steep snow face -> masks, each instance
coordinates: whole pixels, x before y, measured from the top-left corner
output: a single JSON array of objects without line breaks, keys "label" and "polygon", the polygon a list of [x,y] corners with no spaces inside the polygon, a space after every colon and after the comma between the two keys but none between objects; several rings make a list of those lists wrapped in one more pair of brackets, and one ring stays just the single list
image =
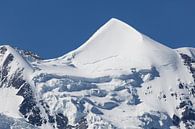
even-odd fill
[{"label": "steep snow face", "polygon": [[110,71],[109,75],[115,71],[119,72],[119,70],[128,70],[129,68],[138,67],[136,68],[143,67],[159,66],[168,65],[176,68],[178,58],[177,54],[173,50],[158,43],[140,33],[125,23],[116,19],[112,19],[103,26],[84,44],[73,52],[69,53],[66,57],[70,58],[72,55],[72,63],[78,68],[87,70],[94,73],[101,72],[106,72]]},{"label": "steep snow face", "polygon": [[59,129],[115,129],[166,128],[194,128],[195,118],[195,98],[195,52],[194,48],[182,48],[174,50],[159,43],[140,33],[125,23],[116,19],[112,19],[104,25],[85,43],[77,49],[61,57],[47,60],[43,60],[35,54],[7,46],[0,46],[0,129],[15,128],[27,128],[32,129],[36,128]]}]

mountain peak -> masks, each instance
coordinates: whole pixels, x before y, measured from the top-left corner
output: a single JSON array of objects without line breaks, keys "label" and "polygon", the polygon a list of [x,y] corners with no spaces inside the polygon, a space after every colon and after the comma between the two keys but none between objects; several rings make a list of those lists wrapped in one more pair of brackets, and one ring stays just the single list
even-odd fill
[{"label": "mountain peak", "polygon": [[[7,45],[1,45],[0,48],[0,63],[4,64],[2,63],[6,62],[10,60],[14,60],[18,62],[17,63],[18,67],[22,67],[26,69],[24,70],[28,70],[27,71],[32,73],[33,71],[33,70],[30,64],[16,51],[17,50],[12,47],[13,46]],[[15,67],[17,67],[16,65],[15,63]]]},{"label": "mountain peak", "polygon": [[100,31],[102,28],[102,30],[110,28],[117,28],[119,32],[121,30],[119,29],[124,29],[125,28],[126,33],[130,33],[129,34],[136,37],[140,40],[142,39],[142,34],[135,29],[131,26],[120,20],[115,18],[111,18],[108,22],[103,25],[98,31]]},{"label": "mountain peak", "polygon": [[81,47],[62,57],[46,60],[41,60],[37,59],[35,54],[35,60],[28,60],[34,56],[31,52],[27,52],[5,45],[0,47],[0,129],[16,128],[41,129],[60,129],[69,128],[98,129],[102,128],[107,129],[157,128],[174,129],[179,128],[186,129],[188,128],[195,129],[195,108],[194,104],[195,100],[195,48],[185,48],[174,50],[163,45],[143,35],[127,24],[117,19],[112,19],[104,25]]},{"label": "mountain peak", "polygon": [[89,38],[87,42],[86,42],[80,47],[76,50],[77,52],[78,53],[79,53],[85,49],[87,49],[94,46],[95,45],[97,49],[97,46],[101,47],[101,50],[103,46],[107,48],[111,48],[111,45],[113,49],[114,45],[117,49],[121,47],[125,47],[134,44],[132,43],[137,43],[142,41],[143,39],[143,37],[141,33],[140,33],[132,27],[125,23],[117,19],[113,18],[110,19],[110,20],[101,27]]},{"label": "mountain peak", "polygon": [[[94,41],[99,39],[99,37],[101,37],[105,39],[106,45],[109,45],[107,40],[111,39],[115,39],[115,41],[113,41],[109,42],[111,44],[121,44],[121,41],[125,42],[123,43],[130,42],[138,42],[142,40],[142,34],[140,33],[132,27],[122,21],[119,20],[114,18],[111,18],[110,20],[97,30],[95,34],[92,35],[92,36],[84,45],[88,44]],[[127,41],[122,41],[125,40]]]},{"label": "mountain peak", "polygon": [[175,64],[172,60],[175,60],[176,56],[174,51],[167,47],[157,42],[142,34],[127,24],[117,19],[112,18],[92,35],[82,46],[73,51],[64,57],[72,58],[72,63],[77,67],[81,68],[88,69],[88,71],[97,71],[97,70],[105,72],[106,69],[126,69],[130,67],[137,67],[159,65],[166,64],[170,64],[174,63],[174,64],[170,66],[175,66]]}]

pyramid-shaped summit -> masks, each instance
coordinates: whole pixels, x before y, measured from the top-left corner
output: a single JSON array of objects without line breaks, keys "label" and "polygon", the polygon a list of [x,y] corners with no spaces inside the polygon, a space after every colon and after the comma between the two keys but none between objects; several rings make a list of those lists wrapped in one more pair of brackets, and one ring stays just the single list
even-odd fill
[{"label": "pyramid-shaped summit", "polygon": [[102,50],[104,45],[106,47],[107,47],[106,49],[112,48],[113,51],[113,47],[114,48],[118,49],[122,47],[128,46],[132,43],[137,43],[142,41],[142,34],[127,24],[117,19],[113,18],[111,19],[99,29],[97,30],[95,34],[94,33],[90,39],[80,47],[79,46],[78,51],[82,51],[82,49],[89,49],[95,46],[97,47],[101,47]]},{"label": "pyramid-shaped summit", "polygon": [[175,51],[165,46],[164,46],[157,42],[142,34],[127,24],[117,19],[112,18],[105,24],[85,43],[80,47],[74,51],[68,54],[73,54],[74,56],[73,62],[76,67],[81,68],[87,69],[89,71],[104,71],[111,68],[114,69],[123,69],[125,70],[131,67],[149,67],[155,65],[172,64],[172,66],[176,65],[171,61],[177,58]]},{"label": "pyramid-shaped summit", "polygon": [[[113,45],[116,45],[120,43],[118,42],[124,43],[119,45],[124,45],[125,43],[132,42],[138,42],[142,40],[142,34],[140,33],[132,27],[125,23],[117,19],[113,18],[112,18],[97,31],[86,43],[87,44],[92,42],[97,39],[98,41],[98,37],[104,36],[101,38],[104,38],[105,42],[107,42],[107,45],[109,45],[109,43]],[[108,42],[110,40],[112,41]],[[114,39],[112,40],[110,39]]]}]

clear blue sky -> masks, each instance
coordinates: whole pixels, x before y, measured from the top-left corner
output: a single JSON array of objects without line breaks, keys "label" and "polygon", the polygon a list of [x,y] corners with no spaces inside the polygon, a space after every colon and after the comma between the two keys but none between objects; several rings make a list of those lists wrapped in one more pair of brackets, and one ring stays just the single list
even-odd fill
[{"label": "clear blue sky", "polygon": [[24,49],[33,51],[45,58],[51,58],[60,56],[76,48],[86,41],[99,27],[113,17],[117,18],[124,21],[141,32],[166,45],[173,48],[184,46],[195,47],[195,0],[95,0],[23,0],[0,0],[0,44],[9,44]]}]

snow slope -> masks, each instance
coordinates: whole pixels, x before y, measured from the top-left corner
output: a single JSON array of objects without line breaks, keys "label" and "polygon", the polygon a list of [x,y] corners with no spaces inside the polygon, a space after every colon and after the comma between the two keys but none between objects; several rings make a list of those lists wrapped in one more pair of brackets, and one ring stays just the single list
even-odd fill
[{"label": "snow slope", "polygon": [[[6,127],[16,128],[14,122],[23,127],[27,125],[31,128],[49,128],[62,129],[66,128],[89,129],[115,129],[160,128],[166,129],[173,128],[194,128],[195,116],[195,98],[195,48],[186,48],[172,49],[161,44],[142,34],[122,21],[113,18],[104,25],[87,41],[81,47],[58,58],[46,60],[40,58],[31,52],[27,52],[7,46],[0,46],[0,58],[1,76],[0,91],[1,105],[6,102],[2,98],[7,97],[8,103],[6,103],[7,107],[0,106],[0,116],[2,113],[5,122],[8,118],[12,123],[6,125]],[[0,129],[5,127],[0,121]],[[12,58],[7,58],[11,55]]]},{"label": "snow slope", "polygon": [[138,67],[136,68],[143,67],[149,67],[155,65],[165,65],[169,64],[175,67],[177,63],[177,54],[173,50],[154,41],[148,37],[145,36],[123,22],[113,18],[109,21],[103,26],[85,43],[80,47],[66,56],[69,58],[72,56],[72,63],[78,68],[90,71],[92,74],[96,72],[104,72],[110,71],[109,74],[113,74],[114,71],[121,70],[125,71],[130,69],[128,68]]}]

